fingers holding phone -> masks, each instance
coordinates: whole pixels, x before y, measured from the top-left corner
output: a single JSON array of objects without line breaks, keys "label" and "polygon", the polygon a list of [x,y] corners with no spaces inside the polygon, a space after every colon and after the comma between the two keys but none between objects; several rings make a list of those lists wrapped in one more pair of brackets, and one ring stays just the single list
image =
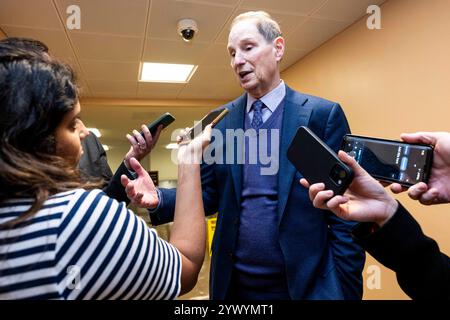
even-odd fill
[{"label": "fingers holding phone", "polygon": [[211,128],[213,128],[226,116],[228,112],[228,108],[224,108],[220,109],[217,109],[212,111],[205,116],[191,128],[187,130],[186,134],[187,138],[191,139],[192,140],[197,136],[201,134],[205,129],[207,125],[211,124]]},{"label": "fingers holding phone", "polygon": [[391,218],[397,208],[398,204],[386,191],[382,185],[368,174],[353,158],[342,151],[339,151],[338,156],[340,160],[351,168],[354,173],[353,180],[343,195],[335,195],[333,191],[329,190],[325,190],[325,186],[322,182],[310,185],[305,179],[299,180],[302,186],[309,188],[309,195],[315,207],[330,210],[339,217],[347,220],[363,222],[375,222],[380,225],[382,225]]},{"label": "fingers holding phone", "polygon": [[201,164],[202,155],[204,150],[209,144],[211,140],[212,130],[212,124],[208,124],[204,129],[203,132],[192,140],[190,140],[189,132],[190,128],[185,128],[187,129],[181,131],[179,136],[177,138],[178,145],[179,145],[177,157],[179,164]]},{"label": "fingers holding phone", "polygon": [[131,169],[129,160],[130,161],[131,158],[135,158],[139,161],[149,154],[156,144],[158,140],[162,130],[171,124],[175,119],[170,113],[165,113],[158,118],[150,124],[141,126],[141,132],[136,131],[138,130],[133,130],[132,135],[128,134],[126,136],[131,145],[129,150],[125,156],[124,159],[125,166],[129,169]]}]

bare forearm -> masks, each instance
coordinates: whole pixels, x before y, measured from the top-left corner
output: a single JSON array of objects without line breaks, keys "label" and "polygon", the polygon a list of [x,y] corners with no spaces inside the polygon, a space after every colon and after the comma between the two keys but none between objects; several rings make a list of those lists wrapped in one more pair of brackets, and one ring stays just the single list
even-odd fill
[{"label": "bare forearm", "polygon": [[178,181],[175,210],[174,222],[171,233],[170,242],[179,250],[183,257],[182,288],[183,283],[189,287],[194,285],[203,262],[205,251],[205,239],[206,235],[205,226],[205,218],[201,193],[200,170],[199,165],[188,165],[180,164],[178,168]]}]

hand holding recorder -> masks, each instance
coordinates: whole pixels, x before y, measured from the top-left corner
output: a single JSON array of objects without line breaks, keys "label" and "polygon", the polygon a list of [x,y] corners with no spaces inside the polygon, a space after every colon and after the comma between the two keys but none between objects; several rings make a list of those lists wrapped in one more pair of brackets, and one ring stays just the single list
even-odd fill
[{"label": "hand holding recorder", "polygon": [[354,173],[354,178],[344,195],[337,195],[331,190],[326,190],[324,183],[317,183],[312,185],[304,178],[300,180],[301,185],[309,189],[309,196],[315,207],[323,209],[330,210],[339,217],[346,220],[364,222],[375,222],[380,226],[387,222],[393,215],[397,209],[398,205],[397,201],[390,196],[382,185],[372,177],[350,156],[343,151],[339,151],[338,155],[339,159],[351,168]]},{"label": "hand holding recorder", "polygon": [[[430,205],[450,202],[450,133],[446,132],[416,132],[418,133],[404,134],[401,135],[402,140],[409,143],[413,143],[428,144],[434,147],[433,157],[429,179],[427,183],[421,182],[411,186],[408,190],[408,194],[413,200],[418,200],[425,205]],[[406,190],[399,184],[394,182],[390,188],[395,193],[399,193]]]},{"label": "hand holding recorder", "polygon": [[[347,154],[343,151],[339,151],[338,157],[352,169],[355,175],[353,181],[343,196],[336,196],[332,190],[326,190],[323,182],[310,185],[306,179],[301,179],[300,183],[309,190],[309,195],[315,207],[330,210],[342,218],[362,222],[375,222],[381,226],[389,220],[396,211],[398,204],[386,191],[379,182],[373,178],[357,163],[355,158]],[[402,138],[406,143],[421,144],[428,144],[434,147],[433,152],[433,159],[428,184],[421,182],[410,187],[408,191],[410,197],[427,205],[450,202],[450,133],[444,132],[421,132],[412,134],[402,134]],[[402,192],[402,185],[393,183],[390,188],[395,192]]]},{"label": "hand holding recorder", "polygon": [[287,151],[287,157],[305,179],[312,183],[322,182],[327,190],[332,190],[335,194],[343,194],[353,179],[353,172],[349,166],[339,159],[334,151],[327,145],[307,127],[301,126],[298,130]]},{"label": "hand holding recorder", "polygon": [[175,119],[171,114],[167,112],[151,123],[147,125],[142,125],[141,127],[142,131],[133,130],[133,135],[127,134],[126,136],[129,141],[131,145],[129,150],[126,155],[124,159],[125,166],[130,170],[133,167],[130,164],[130,159],[133,158],[137,159],[139,161],[149,154],[150,152],[155,146],[159,138],[161,131],[172,123]]}]

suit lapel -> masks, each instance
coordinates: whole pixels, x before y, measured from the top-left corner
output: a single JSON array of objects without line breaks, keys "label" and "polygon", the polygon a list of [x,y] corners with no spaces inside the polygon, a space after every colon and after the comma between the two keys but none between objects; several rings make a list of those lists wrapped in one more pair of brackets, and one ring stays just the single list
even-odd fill
[{"label": "suit lapel", "polygon": [[280,140],[279,161],[280,163],[278,177],[278,208],[279,222],[280,222],[285,209],[288,198],[295,174],[296,170],[295,168],[287,158],[287,151],[291,142],[295,135],[298,127],[308,125],[312,109],[306,105],[308,99],[305,96],[294,91],[288,87],[286,87],[285,107],[284,108]]},{"label": "suit lapel", "polygon": [[[247,95],[245,94],[232,102],[233,108],[228,117],[228,122],[226,128],[235,130],[238,129],[244,129],[244,121],[245,111],[247,99]],[[233,143],[234,164],[227,167],[230,169],[233,181],[237,203],[239,208],[240,206],[242,190],[242,172],[243,168],[242,161],[238,161],[238,155],[243,154],[243,150],[238,150],[237,143]],[[225,139],[226,137],[226,131],[225,133]]]}]

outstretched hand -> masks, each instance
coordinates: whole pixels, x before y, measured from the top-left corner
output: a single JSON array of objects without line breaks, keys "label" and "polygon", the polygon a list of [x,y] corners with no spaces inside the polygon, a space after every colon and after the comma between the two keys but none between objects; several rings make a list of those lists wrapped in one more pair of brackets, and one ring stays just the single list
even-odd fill
[{"label": "outstretched hand", "polygon": [[155,186],[151,178],[147,172],[135,158],[131,158],[130,161],[131,169],[134,170],[138,177],[134,180],[130,180],[126,175],[121,175],[121,183],[124,187],[128,198],[130,199],[131,203],[137,206],[142,208],[153,209],[157,207],[159,201]]}]

